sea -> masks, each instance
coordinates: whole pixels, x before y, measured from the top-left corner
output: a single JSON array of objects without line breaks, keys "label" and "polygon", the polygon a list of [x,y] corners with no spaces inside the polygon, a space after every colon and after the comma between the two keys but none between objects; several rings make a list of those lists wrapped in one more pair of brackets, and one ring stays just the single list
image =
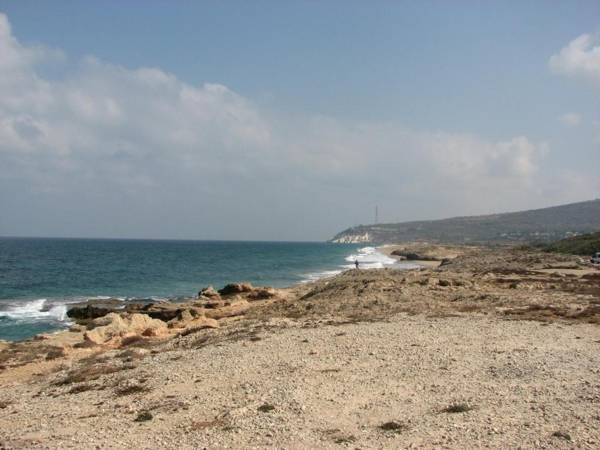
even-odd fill
[{"label": "sea", "polygon": [[71,323],[66,314],[69,304],[95,299],[115,298],[124,302],[168,300],[176,302],[196,295],[201,288],[211,285],[218,289],[227,283],[245,281],[258,285],[283,287],[330,277],[354,267],[354,261],[358,260],[362,268],[379,268],[388,267],[411,268],[407,263],[400,263],[379,252],[376,248],[350,244],[334,244],[318,242],[195,241],[173,240],[135,240],[32,238],[0,238],[0,339],[14,341],[27,339],[39,333],[53,332],[69,327]]}]

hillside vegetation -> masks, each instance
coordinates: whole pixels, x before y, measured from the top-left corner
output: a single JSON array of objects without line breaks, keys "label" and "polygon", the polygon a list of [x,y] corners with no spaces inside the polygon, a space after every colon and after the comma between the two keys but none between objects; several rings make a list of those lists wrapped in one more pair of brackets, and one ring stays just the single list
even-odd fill
[{"label": "hillside vegetation", "polygon": [[423,221],[357,226],[338,233],[331,242],[348,242],[391,243],[423,240],[423,241],[447,243],[530,242],[551,242],[579,234],[600,231],[600,199],[540,209],[508,213],[466,217],[459,217],[440,220]]},{"label": "hillside vegetation", "polygon": [[600,232],[596,232],[564,239],[550,244],[545,245],[541,248],[545,251],[567,254],[586,255],[591,255],[600,250]]}]

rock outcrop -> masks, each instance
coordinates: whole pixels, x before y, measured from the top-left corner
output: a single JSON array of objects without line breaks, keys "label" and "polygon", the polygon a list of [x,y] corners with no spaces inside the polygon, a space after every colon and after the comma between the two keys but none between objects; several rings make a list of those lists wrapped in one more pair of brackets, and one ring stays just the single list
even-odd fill
[{"label": "rock outcrop", "polygon": [[174,303],[165,302],[161,303],[154,303],[143,305],[136,304],[126,307],[126,312],[144,314],[150,316],[151,318],[160,320],[164,322],[168,322],[181,316],[182,313],[187,310],[192,312],[193,316],[202,315],[202,308],[194,306],[189,303]]},{"label": "rock outcrop", "polygon": [[216,291],[213,286],[209,286],[205,288],[204,288],[199,292],[198,297],[199,298],[203,298],[203,297],[211,299],[219,299],[221,298],[219,292]]},{"label": "rock outcrop", "polygon": [[274,298],[278,296],[277,290],[271,287],[257,287],[252,290],[246,297],[249,301],[264,300]]},{"label": "rock outcrop", "polygon": [[253,286],[249,283],[232,283],[228,284],[217,292],[222,296],[226,296],[244,293],[248,293],[254,290]]},{"label": "rock outcrop", "polygon": [[110,313],[123,308],[123,301],[116,299],[108,299],[104,300],[89,300],[84,303],[79,303],[71,305],[67,312],[67,316],[75,320],[80,323],[85,323],[89,321],[106,315]]},{"label": "rock outcrop", "polygon": [[122,339],[137,335],[148,337],[154,337],[167,334],[167,327],[166,323],[160,320],[151,318],[147,315],[141,314],[121,315],[111,312],[105,316],[93,320],[93,324],[94,328],[84,333],[84,342],[93,345],[120,345]]},{"label": "rock outcrop", "polygon": [[255,287],[248,283],[231,283],[216,291],[211,285],[199,291],[197,298],[181,303],[162,302],[152,303],[125,303],[113,300],[72,305],[67,314],[78,322],[71,330],[84,332],[84,346],[93,345],[103,345],[116,347],[128,344],[144,338],[171,335],[183,335],[196,332],[200,330],[219,327],[219,320],[246,314],[249,309],[257,302],[279,298],[279,291],[271,287]]},{"label": "rock outcrop", "polygon": [[184,336],[206,329],[210,329],[219,328],[219,322],[215,319],[205,317],[201,317],[186,323],[185,326],[179,334]]},{"label": "rock outcrop", "polygon": [[409,251],[403,250],[395,250],[391,252],[391,255],[398,257],[400,259],[411,261],[440,261],[444,258],[427,254],[421,254]]},{"label": "rock outcrop", "polygon": [[207,318],[217,319],[221,319],[227,317],[231,317],[241,315],[248,311],[251,305],[246,299],[240,299],[233,301],[228,305],[220,308],[204,311]]}]

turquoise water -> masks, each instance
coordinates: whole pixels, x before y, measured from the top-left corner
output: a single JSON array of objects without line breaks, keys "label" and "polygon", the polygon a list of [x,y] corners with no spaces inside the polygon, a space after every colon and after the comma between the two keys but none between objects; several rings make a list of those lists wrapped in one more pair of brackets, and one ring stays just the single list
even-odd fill
[{"label": "turquoise water", "polygon": [[254,284],[281,287],[333,274],[349,267],[356,256],[364,265],[376,267],[390,263],[370,249],[360,250],[359,246],[320,243],[190,241],[67,239],[0,238],[0,339],[18,340],[30,337],[36,333],[52,331],[68,326],[65,316],[66,304],[91,298],[104,297],[117,297],[123,300],[157,298],[176,299],[195,295],[201,288],[210,284],[218,288],[229,282],[248,281]]}]

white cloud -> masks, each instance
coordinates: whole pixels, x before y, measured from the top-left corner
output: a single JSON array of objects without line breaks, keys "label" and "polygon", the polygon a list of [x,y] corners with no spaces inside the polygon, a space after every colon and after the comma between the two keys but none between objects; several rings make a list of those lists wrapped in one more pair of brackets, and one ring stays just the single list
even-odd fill
[{"label": "white cloud", "polygon": [[588,34],[583,34],[572,41],[557,54],[552,56],[549,61],[550,68],[557,73],[585,78],[600,86],[600,45],[592,35]]},{"label": "white cloud", "polygon": [[62,54],[54,50],[22,45],[13,37],[7,18],[0,13],[0,131],[0,203],[4,214],[0,218],[0,234],[29,234],[229,238],[325,238],[344,227],[362,220],[364,209],[380,199],[398,211],[395,217],[406,219],[505,210],[576,199],[582,192],[572,190],[568,176],[550,200],[546,194],[557,186],[551,175],[542,170],[548,145],[520,136],[494,141],[476,135],[412,130],[397,123],[352,122],[319,116],[290,119],[261,110],[253,102],[220,84],[191,85],[158,68],[130,69],[87,57],[63,79],[46,79],[39,73],[39,63]]},{"label": "white cloud", "polygon": [[570,127],[575,127],[581,124],[582,118],[580,114],[574,113],[570,112],[572,113],[566,113],[559,117],[559,121],[563,124]]}]

